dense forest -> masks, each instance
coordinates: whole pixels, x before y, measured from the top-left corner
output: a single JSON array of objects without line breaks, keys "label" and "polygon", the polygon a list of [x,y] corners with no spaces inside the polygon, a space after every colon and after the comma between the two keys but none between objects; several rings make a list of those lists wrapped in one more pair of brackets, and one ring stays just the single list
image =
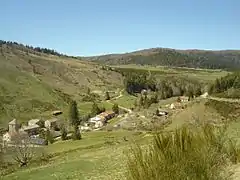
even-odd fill
[{"label": "dense forest", "polygon": [[93,61],[97,61],[104,64],[114,65],[123,64],[129,64],[152,65],[156,65],[176,67],[204,68],[215,69],[235,69],[240,68],[240,51],[235,50],[217,51],[192,50],[179,50],[159,48],[149,49],[130,53],[122,54],[116,54],[100,56],[90,57],[86,59]]},{"label": "dense forest", "polygon": [[213,94],[225,97],[238,98],[240,97],[240,72],[234,72],[234,73],[226,75],[225,77],[217,78],[214,83],[209,86],[209,94]]},{"label": "dense forest", "polygon": [[134,71],[136,72],[127,72],[123,73],[124,77],[124,83],[125,89],[129,94],[133,95],[138,96],[138,94],[143,92],[148,91],[152,92],[150,97],[145,96],[140,98],[139,103],[142,106],[147,107],[151,105],[151,103],[157,102],[158,100],[173,97],[182,96],[184,95],[189,97],[189,99],[199,96],[202,94],[202,88],[201,84],[197,81],[186,79],[180,77],[176,77],[160,79],[156,79],[155,75],[149,74],[148,73],[139,71],[140,72]]}]

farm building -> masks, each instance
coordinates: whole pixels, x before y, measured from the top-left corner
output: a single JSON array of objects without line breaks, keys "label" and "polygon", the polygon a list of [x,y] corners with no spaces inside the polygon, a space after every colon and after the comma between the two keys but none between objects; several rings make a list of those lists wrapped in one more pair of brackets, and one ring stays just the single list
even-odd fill
[{"label": "farm building", "polygon": [[20,126],[17,121],[18,120],[14,119],[8,123],[9,131],[9,133],[15,133],[19,131],[20,127]]},{"label": "farm building", "polygon": [[98,128],[103,126],[108,120],[113,118],[115,115],[116,114],[112,111],[107,111],[100,113],[100,114],[94,117],[89,119],[89,123],[93,124],[95,128]]},{"label": "farm building", "polygon": [[46,120],[44,124],[46,128],[50,129],[55,127],[59,125],[58,124],[59,120],[57,118],[53,118],[53,119]]},{"label": "farm building", "polygon": [[32,119],[28,121],[28,126],[32,126],[38,124],[40,121],[40,119]]},{"label": "farm building", "polygon": [[189,100],[189,98],[185,96],[181,96],[180,98],[181,102],[188,102]]},{"label": "farm building", "polygon": [[105,121],[106,121],[113,118],[115,115],[116,114],[112,111],[106,111],[99,114],[99,115],[103,117],[104,119],[105,117]]},{"label": "farm building", "polygon": [[61,112],[63,111],[57,110],[55,111],[54,112],[53,110],[52,115],[57,116],[63,113]]},{"label": "farm building", "polygon": [[28,134],[29,135],[34,135],[38,134],[39,130],[40,130],[40,126],[36,124],[32,124],[34,125],[27,126],[23,126],[22,129],[22,130]]}]

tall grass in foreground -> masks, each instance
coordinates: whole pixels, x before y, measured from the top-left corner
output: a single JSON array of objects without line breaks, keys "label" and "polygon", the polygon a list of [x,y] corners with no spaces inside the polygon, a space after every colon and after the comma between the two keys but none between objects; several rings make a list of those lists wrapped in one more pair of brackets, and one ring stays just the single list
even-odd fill
[{"label": "tall grass in foreground", "polygon": [[240,158],[240,151],[232,141],[226,137],[223,129],[216,129],[209,125],[204,125],[203,127],[191,130],[186,127],[175,130],[175,132],[160,133],[156,134],[152,143],[147,148],[136,145],[128,156],[128,169],[127,178],[130,180],[216,180],[227,179],[228,174],[226,170],[226,166],[232,163],[237,163]]}]

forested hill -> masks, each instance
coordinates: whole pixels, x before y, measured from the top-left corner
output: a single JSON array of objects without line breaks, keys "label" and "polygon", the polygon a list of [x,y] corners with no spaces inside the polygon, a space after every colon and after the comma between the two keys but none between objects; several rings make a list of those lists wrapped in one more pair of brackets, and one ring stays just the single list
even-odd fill
[{"label": "forested hill", "polygon": [[153,65],[171,66],[180,67],[200,68],[221,69],[236,69],[240,68],[240,50],[230,50],[216,51],[194,50],[180,50],[160,48],[152,48],[154,49],[149,49],[123,54],[110,54],[108,55],[89,57],[85,59],[92,61],[97,61],[104,64],[114,65],[123,64],[132,64]]}]

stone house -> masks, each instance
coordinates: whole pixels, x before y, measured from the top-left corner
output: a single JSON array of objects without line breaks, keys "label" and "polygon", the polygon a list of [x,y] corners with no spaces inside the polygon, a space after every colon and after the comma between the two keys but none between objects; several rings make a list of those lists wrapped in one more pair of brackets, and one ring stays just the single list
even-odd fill
[{"label": "stone house", "polygon": [[40,126],[36,124],[33,124],[28,126],[24,126],[23,125],[22,130],[28,134],[29,136],[33,135],[37,135],[39,133],[40,127]]},{"label": "stone house", "polygon": [[32,119],[28,121],[28,126],[32,126],[38,124],[40,121],[40,119]]},{"label": "stone house", "polygon": [[58,127],[58,122],[60,121],[56,118],[54,118],[52,119],[46,120],[44,123],[44,124],[47,129],[51,129],[55,127]]}]

